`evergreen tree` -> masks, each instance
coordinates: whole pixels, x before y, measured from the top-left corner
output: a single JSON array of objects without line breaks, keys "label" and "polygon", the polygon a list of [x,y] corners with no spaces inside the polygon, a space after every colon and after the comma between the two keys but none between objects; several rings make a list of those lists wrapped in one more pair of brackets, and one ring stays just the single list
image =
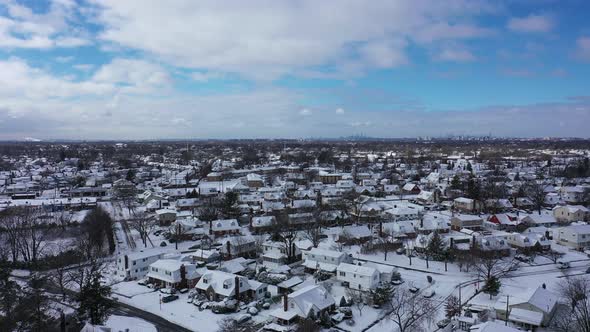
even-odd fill
[{"label": "evergreen tree", "polygon": [[29,282],[29,289],[25,301],[29,303],[28,308],[30,312],[30,321],[32,331],[47,331],[50,325],[51,318],[46,314],[48,307],[48,299],[43,288],[45,285],[47,280],[43,277],[33,276]]},{"label": "evergreen tree", "polygon": [[388,283],[386,283],[382,286],[378,287],[373,290],[371,290],[371,296],[373,303],[373,304],[381,306],[389,302],[390,301],[394,291],[395,291],[393,287]]},{"label": "evergreen tree", "polygon": [[484,293],[486,293],[490,294],[490,300],[492,297],[492,295],[497,295],[501,287],[501,282],[498,277],[492,276],[486,282],[486,283],[482,289]]},{"label": "evergreen tree", "polygon": [[466,170],[470,172],[471,174],[473,171],[471,163],[470,164],[468,161]]},{"label": "evergreen tree", "polygon": [[477,200],[481,199],[480,198],[480,191],[479,184],[476,182],[474,178],[470,178],[467,185],[467,196],[472,199]]},{"label": "evergreen tree", "polygon": [[458,176],[459,175],[455,175],[452,180],[451,183],[451,188],[456,190],[461,189],[461,182]]},{"label": "evergreen tree", "polygon": [[[10,280],[10,276],[11,270],[6,267],[0,267],[0,307],[1,311],[5,314],[5,317],[1,317],[0,326],[7,327],[11,326],[14,321],[12,313],[13,313],[13,309],[18,301],[18,294],[20,287],[14,280]],[[11,330],[8,327],[7,330]]]},{"label": "evergreen tree", "polygon": [[108,312],[113,306],[111,301],[108,297],[111,293],[111,288],[105,285],[101,285],[100,279],[101,275],[94,267],[87,280],[81,289],[79,296],[80,306],[78,309],[78,318],[82,321],[88,321],[94,325],[102,325],[108,316]]},{"label": "evergreen tree", "polygon": [[426,251],[429,256],[437,260],[441,260],[444,259],[444,253],[446,250],[445,245],[442,239],[439,234],[435,231],[432,236],[427,246]]}]

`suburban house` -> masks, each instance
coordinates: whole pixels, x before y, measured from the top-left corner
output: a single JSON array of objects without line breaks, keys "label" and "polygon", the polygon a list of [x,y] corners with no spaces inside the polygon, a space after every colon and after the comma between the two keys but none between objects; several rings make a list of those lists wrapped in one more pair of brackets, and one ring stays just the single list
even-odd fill
[{"label": "suburban house", "polygon": [[588,221],[590,214],[590,210],[584,206],[578,205],[564,205],[566,206],[561,206],[553,208],[553,214],[559,223],[560,222]]},{"label": "suburban house", "polygon": [[259,188],[264,186],[264,182],[263,178],[259,175],[254,173],[251,173],[246,176],[248,187],[253,188]]},{"label": "suburban house", "polygon": [[574,249],[582,249],[590,246],[590,225],[571,225],[564,227],[560,228],[556,235],[554,233],[554,237],[557,243],[570,247]]},{"label": "suburban house", "polygon": [[301,260],[302,256],[301,250],[293,242],[291,250],[291,262],[289,262],[288,258],[288,254],[285,245],[285,243],[281,242],[265,241],[262,246],[263,248],[263,256],[262,254],[263,266],[271,268],[275,268],[282,265],[289,264],[289,263]]},{"label": "suburban house", "polygon": [[160,226],[167,226],[171,224],[172,222],[176,221],[177,213],[175,210],[167,209],[160,209],[155,211],[157,218],[159,222]]},{"label": "suburban house", "polygon": [[245,277],[230,273],[221,271],[212,270],[205,272],[196,285],[197,293],[205,295],[210,301],[219,301],[227,298],[231,299],[249,301],[259,299],[264,297],[267,291],[267,285],[253,280],[249,280]]},{"label": "suburban house", "polygon": [[476,201],[472,199],[463,197],[458,197],[453,200],[453,207],[458,210],[460,211],[467,212],[472,212],[477,209],[476,208]]},{"label": "suburban house", "polygon": [[518,233],[514,232],[506,236],[506,240],[509,245],[519,250],[524,251],[531,250],[535,249],[546,250],[550,249],[550,241],[546,238],[544,234],[540,233]]},{"label": "suburban house", "polygon": [[518,224],[518,217],[507,214],[494,214],[489,217],[487,221],[496,225],[496,229],[501,230],[511,230],[515,229],[517,224]]},{"label": "suburban house", "polygon": [[274,310],[270,314],[278,325],[283,326],[289,326],[295,323],[300,319],[304,319],[310,317],[320,317],[323,313],[332,311],[335,307],[335,301],[328,291],[320,285],[311,285],[300,289],[290,294],[283,294],[283,307]]},{"label": "suburban house", "polygon": [[276,219],[275,216],[258,216],[256,217],[252,217],[250,221],[250,230],[254,233],[261,233],[269,231],[276,223]]},{"label": "suburban house", "polygon": [[337,268],[337,272],[336,274],[337,280],[352,289],[366,291],[374,289],[380,284],[380,275],[378,270],[372,267],[346,263],[341,263]]},{"label": "suburban house", "polygon": [[338,236],[337,242],[340,242],[350,244],[359,244],[364,243],[368,241],[372,238],[373,234],[369,228],[365,225],[359,226],[352,225],[348,226],[344,226]]},{"label": "suburban house", "polygon": [[422,234],[428,234],[433,232],[442,233],[447,233],[451,230],[449,225],[450,221],[448,217],[446,216],[436,214],[426,214],[421,220],[418,228],[418,232]]},{"label": "suburban house", "polygon": [[456,231],[463,229],[468,229],[474,231],[478,231],[483,229],[483,220],[480,216],[470,215],[460,214],[462,215],[456,215],[451,218],[451,228]]},{"label": "suburban house", "polygon": [[552,215],[554,214],[546,213],[537,214],[539,213],[535,213],[522,217],[521,222],[532,227],[536,227],[540,226],[549,227],[553,226],[557,224],[557,219]]},{"label": "suburban house", "polygon": [[[527,330],[533,330],[539,327],[548,325],[556,311],[558,296],[541,287],[535,288],[529,288],[519,292],[512,292],[509,294],[508,305],[509,314],[507,319],[518,326]],[[506,320],[507,295],[500,295],[494,306],[497,319]]]},{"label": "suburban house", "polygon": [[418,195],[421,191],[418,185],[411,183],[406,183],[402,188],[402,192],[405,194],[409,194]]},{"label": "suburban house", "polygon": [[305,261],[302,265],[308,270],[320,270],[332,273],[336,272],[337,268],[341,263],[345,262],[349,262],[351,258],[347,253],[338,251],[323,249],[316,248],[312,248],[312,249],[304,253]]},{"label": "suburban house", "polygon": [[234,236],[225,238],[221,240],[222,247],[219,249],[224,259],[230,259],[234,257],[240,257],[251,258],[256,255],[256,241],[254,237],[246,235],[240,236]]},{"label": "suburban house", "polygon": [[117,276],[126,280],[132,280],[142,278],[148,273],[149,265],[163,257],[166,254],[160,250],[157,251],[149,250],[148,250],[120,255],[117,260]]},{"label": "suburban house", "polygon": [[216,237],[233,234],[240,234],[241,227],[236,219],[226,219],[224,220],[215,220],[210,222],[209,227],[209,234]]},{"label": "suburban house", "polygon": [[174,288],[178,289],[194,287],[200,276],[196,269],[196,265],[173,259],[161,259],[149,265],[149,271],[147,275],[149,282],[165,288]]}]

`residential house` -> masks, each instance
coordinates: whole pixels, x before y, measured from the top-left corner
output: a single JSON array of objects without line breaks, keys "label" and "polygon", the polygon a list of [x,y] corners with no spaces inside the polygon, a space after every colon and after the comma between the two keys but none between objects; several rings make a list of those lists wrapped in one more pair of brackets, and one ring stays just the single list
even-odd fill
[{"label": "residential house", "polygon": [[558,222],[565,222],[584,221],[588,221],[590,218],[590,210],[582,205],[564,205],[566,206],[561,206],[553,208],[553,214]]},{"label": "residential house", "polygon": [[131,280],[143,278],[148,273],[149,265],[163,257],[166,254],[160,250],[140,250],[142,251],[120,255],[117,259],[117,276],[126,280]]},{"label": "residential house", "polygon": [[246,302],[263,298],[267,291],[267,285],[253,280],[249,280],[245,277],[223,271],[211,270],[204,273],[196,285],[195,288],[199,294],[204,294],[210,301],[220,301],[224,299],[233,299]]},{"label": "residential house", "polygon": [[311,285],[300,289],[290,294],[283,294],[283,307],[274,310],[270,314],[279,326],[290,326],[296,323],[297,321],[311,317],[320,317],[323,313],[332,311],[335,307],[335,303],[334,299],[326,289],[320,285]]},{"label": "residential house", "polygon": [[160,259],[149,265],[149,271],[147,275],[149,282],[158,285],[162,287],[179,289],[186,288],[193,288],[200,276],[196,269],[196,265],[173,259]]},{"label": "residential house", "polygon": [[210,222],[209,227],[209,234],[217,237],[227,235],[235,234],[239,234],[241,230],[241,227],[236,219],[227,219],[223,220],[215,220]]},{"label": "residential house", "polygon": [[474,215],[470,215],[461,214],[451,217],[451,228],[454,230],[459,231],[462,229],[468,229],[474,231],[478,231],[483,229],[483,220],[481,217]]},{"label": "residential house", "polygon": [[556,236],[554,235],[555,240],[560,244],[576,249],[580,250],[590,246],[590,225],[572,225],[560,228]]},{"label": "residential house", "polygon": [[228,259],[238,257],[251,258],[256,256],[256,241],[254,237],[247,235],[243,235],[239,236],[234,236],[225,238],[220,241],[222,245],[220,249],[223,258]]},{"label": "residential house", "polygon": [[380,281],[379,277],[380,277],[378,270],[372,267],[346,263],[342,263],[338,265],[336,274],[337,280],[352,289],[366,291],[373,290],[379,285]]},{"label": "residential house", "polygon": [[347,253],[333,250],[322,249],[318,248],[312,248],[312,249],[304,253],[304,260],[303,266],[308,270],[320,270],[332,273],[336,272],[338,265],[344,262],[350,262],[351,258]]}]

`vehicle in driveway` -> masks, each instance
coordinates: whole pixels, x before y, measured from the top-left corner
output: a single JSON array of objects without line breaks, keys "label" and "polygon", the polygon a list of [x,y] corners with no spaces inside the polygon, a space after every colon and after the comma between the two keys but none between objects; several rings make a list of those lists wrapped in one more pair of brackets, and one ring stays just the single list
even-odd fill
[{"label": "vehicle in driveway", "polygon": [[412,293],[416,293],[420,290],[419,288],[414,286],[414,287],[409,288],[409,291]]},{"label": "vehicle in driveway", "polygon": [[426,289],[422,294],[423,297],[426,298],[430,298],[434,296],[435,295],[435,291],[431,289]]},{"label": "vehicle in driveway", "polygon": [[557,265],[558,268],[561,269],[566,269],[570,268],[570,263],[568,262],[558,262]]},{"label": "vehicle in driveway", "polygon": [[143,286],[147,286],[147,285],[149,281],[147,278],[143,278],[143,279],[138,280],[137,284],[138,282],[138,284]]},{"label": "vehicle in driveway", "polygon": [[403,284],[405,281],[401,279],[396,279],[398,280],[393,280],[392,279],[391,284],[396,286],[399,285]]},{"label": "vehicle in driveway", "polygon": [[176,295],[170,295],[162,297],[162,301],[163,303],[167,303],[177,300],[179,297]]},{"label": "vehicle in driveway", "polygon": [[175,294],[176,292],[176,290],[172,288],[163,288],[159,289],[160,292],[164,294]]},{"label": "vehicle in driveway", "polygon": [[441,320],[436,323],[437,327],[441,328],[441,329],[445,327],[450,324],[451,320],[447,318],[442,320]]},{"label": "vehicle in driveway", "polygon": [[519,261],[529,263],[531,261],[530,257],[526,256],[522,254],[518,254],[514,256],[515,259]]}]

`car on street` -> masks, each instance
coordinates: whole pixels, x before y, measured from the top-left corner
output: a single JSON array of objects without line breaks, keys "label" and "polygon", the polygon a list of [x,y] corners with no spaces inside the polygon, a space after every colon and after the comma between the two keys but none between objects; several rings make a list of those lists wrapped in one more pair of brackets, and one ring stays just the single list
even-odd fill
[{"label": "car on street", "polygon": [[162,297],[162,301],[163,303],[167,303],[177,300],[179,297],[176,295],[170,295]]}]

